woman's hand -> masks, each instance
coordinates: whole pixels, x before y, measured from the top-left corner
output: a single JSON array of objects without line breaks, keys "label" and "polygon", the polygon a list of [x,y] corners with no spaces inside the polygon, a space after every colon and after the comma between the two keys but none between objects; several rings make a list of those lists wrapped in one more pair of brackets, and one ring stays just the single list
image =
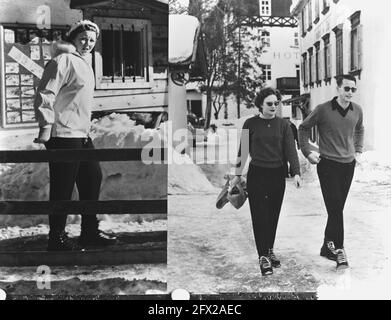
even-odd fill
[{"label": "woman's hand", "polygon": [[296,188],[300,188],[302,184],[302,181],[300,176],[299,175],[295,175],[294,178],[294,184]]},{"label": "woman's hand", "polygon": [[38,137],[34,139],[34,143],[44,144],[45,143],[50,140],[51,134],[51,129],[49,128],[43,128],[41,127],[39,131]]},{"label": "woman's hand", "polygon": [[241,182],[241,176],[236,176],[231,180],[230,181],[228,191],[231,192],[231,191],[237,184]]},{"label": "woman's hand", "polygon": [[40,137],[36,138],[33,140],[34,143],[43,144],[47,142],[49,140],[46,140]]}]

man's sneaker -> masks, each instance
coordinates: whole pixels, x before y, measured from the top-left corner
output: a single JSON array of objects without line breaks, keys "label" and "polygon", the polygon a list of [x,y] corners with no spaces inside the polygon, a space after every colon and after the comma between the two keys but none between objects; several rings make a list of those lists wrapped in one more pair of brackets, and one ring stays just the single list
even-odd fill
[{"label": "man's sneaker", "polygon": [[93,247],[98,246],[108,246],[113,245],[117,243],[117,237],[111,234],[104,232],[100,230],[96,230],[96,231],[88,233],[86,232],[82,232],[79,238],[79,244],[84,247],[91,246]]},{"label": "man's sneaker", "polygon": [[50,232],[49,235],[48,245],[47,250],[50,251],[69,251],[82,250],[82,248],[74,241],[68,237],[67,233],[65,231],[61,232]]},{"label": "man's sneaker", "polygon": [[337,264],[337,269],[343,269],[348,268],[349,265],[348,264],[347,257],[344,249],[338,249],[336,250],[337,258],[336,260]]},{"label": "man's sneaker", "polygon": [[260,256],[262,257],[259,257],[259,263],[262,275],[263,276],[265,276],[273,274],[273,271],[271,262],[269,258],[264,256]]},{"label": "man's sneaker", "polygon": [[278,260],[274,253],[273,249],[271,249],[273,248],[269,249],[268,257],[271,262],[273,268],[277,268],[281,267],[281,265],[280,260]]},{"label": "man's sneaker", "polygon": [[337,260],[337,256],[334,243],[333,241],[325,241],[321,249],[320,254],[323,257],[325,257],[331,260],[335,261]]}]

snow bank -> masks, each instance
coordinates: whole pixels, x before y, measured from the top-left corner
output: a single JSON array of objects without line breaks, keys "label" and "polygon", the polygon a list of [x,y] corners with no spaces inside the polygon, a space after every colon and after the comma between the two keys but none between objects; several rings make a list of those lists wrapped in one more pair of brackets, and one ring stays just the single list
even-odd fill
[{"label": "snow bank", "polygon": [[[100,200],[130,200],[153,199],[165,199],[167,195],[167,165],[147,165],[139,161],[130,161],[128,162],[101,162],[103,177],[100,196]],[[24,163],[5,166],[0,174],[1,178],[0,187],[0,200],[24,200],[28,201],[43,200],[48,200],[49,194],[49,180],[48,165],[44,163]],[[122,114],[112,114],[101,119],[94,121],[91,135],[96,148],[140,148],[147,144],[150,137],[155,136],[159,138],[158,130],[146,129],[141,125],[136,126],[134,121]],[[0,226],[8,226],[17,225],[23,227],[33,226],[42,223],[47,223],[47,216],[0,216]],[[32,142],[30,133],[27,139],[23,137],[16,137],[27,143],[23,149],[40,148]],[[129,220],[126,215],[105,217],[105,219],[118,221]],[[78,221],[79,217],[70,217],[70,221]],[[77,192],[75,191],[72,199],[77,199]],[[13,140],[9,136],[8,141]]]},{"label": "snow bank", "polygon": [[[136,222],[132,221],[122,222],[102,221],[100,224],[100,229],[107,232],[112,233],[139,232],[159,231],[163,231],[167,230],[167,224],[165,220],[159,220],[155,221],[148,221]],[[10,239],[14,238],[31,236],[44,234],[45,235],[49,233],[49,226],[46,224],[41,224],[26,228],[22,228],[19,226],[14,226],[0,229],[0,240]],[[79,235],[81,230],[80,224],[69,224],[66,226],[66,230],[70,236],[74,236],[75,237]]]},{"label": "snow bank", "polygon": [[[211,183],[206,177],[202,170],[196,165],[193,162],[187,155],[181,155],[176,152],[173,156],[178,160],[173,163],[169,167],[168,181],[169,179],[168,194],[171,195],[200,194],[213,194],[219,191]],[[177,163],[179,159],[182,164]]]},{"label": "snow bank", "polygon": [[356,167],[355,178],[354,178],[356,182],[365,183],[373,185],[391,185],[391,155],[375,151],[368,151],[363,153],[360,162]]},{"label": "snow bank", "polygon": [[[372,185],[384,185],[391,184],[391,155],[387,153],[375,151],[368,151],[363,153],[360,163],[357,165],[354,180],[355,182],[371,184]],[[207,144],[210,145],[225,143],[233,143],[232,141],[228,141],[227,136],[227,130],[232,129],[241,129],[245,121],[253,115],[249,115],[238,119],[222,119],[211,121],[218,127],[215,133],[211,131],[208,132],[208,140]],[[306,158],[302,154],[300,150],[298,152],[302,175],[306,183],[318,183],[316,168],[316,166],[310,164]]]}]

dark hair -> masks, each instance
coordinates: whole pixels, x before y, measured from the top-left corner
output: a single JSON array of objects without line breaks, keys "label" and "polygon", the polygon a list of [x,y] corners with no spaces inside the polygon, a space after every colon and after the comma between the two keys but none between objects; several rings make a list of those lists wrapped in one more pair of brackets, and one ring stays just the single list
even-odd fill
[{"label": "dark hair", "polygon": [[262,113],[262,106],[266,98],[271,95],[275,95],[279,101],[280,99],[281,101],[281,93],[277,90],[273,88],[269,87],[261,89],[261,90],[257,95],[255,99],[255,105]]},{"label": "dark hair", "polygon": [[353,81],[356,83],[356,78],[352,75],[347,74],[343,75],[340,75],[336,77],[337,85],[340,87],[342,84],[344,79],[348,80]]},{"label": "dark hair", "polygon": [[68,36],[66,40],[72,43],[76,38],[78,34],[83,32],[86,31],[94,31],[98,38],[98,30],[91,25],[86,24],[82,24],[73,30]]}]

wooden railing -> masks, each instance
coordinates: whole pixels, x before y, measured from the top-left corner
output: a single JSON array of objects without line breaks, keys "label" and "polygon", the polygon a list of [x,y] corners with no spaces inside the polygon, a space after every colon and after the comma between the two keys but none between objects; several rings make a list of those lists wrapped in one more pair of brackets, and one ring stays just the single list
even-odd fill
[{"label": "wooden railing", "polygon": [[[41,237],[28,237],[19,240],[13,239],[0,241],[0,266],[64,265],[92,265],[101,264],[110,265],[140,263],[167,263],[167,231],[161,231],[144,233],[122,234],[119,238],[120,242],[118,245],[104,248],[64,252],[46,251]],[[167,199],[159,200],[133,200],[91,201],[0,201],[0,215],[33,215],[82,214],[146,214],[167,215]],[[97,149],[73,150],[69,149],[53,150],[12,150],[0,151],[0,163],[26,163],[49,162],[98,161],[142,161],[142,154],[164,161],[165,149],[156,149],[147,150],[139,149]],[[39,238],[42,243],[42,247],[37,246],[34,241]],[[19,242],[19,251],[12,248]],[[11,247],[3,245],[8,243]],[[20,241],[23,245],[20,249]]]}]

